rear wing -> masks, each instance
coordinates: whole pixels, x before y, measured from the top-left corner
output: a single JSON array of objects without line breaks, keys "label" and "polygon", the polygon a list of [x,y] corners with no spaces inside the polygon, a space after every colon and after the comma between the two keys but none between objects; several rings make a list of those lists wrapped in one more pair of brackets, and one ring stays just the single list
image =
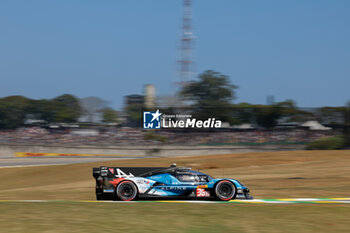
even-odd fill
[{"label": "rear wing", "polygon": [[141,176],[149,175],[153,173],[157,173],[161,171],[169,169],[169,167],[110,167],[102,166],[98,168],[93,168],[93,177],[96,179],[101,176],[102,177],[106,177],[113,178],[117,177],[118,178],[143,177]]}]

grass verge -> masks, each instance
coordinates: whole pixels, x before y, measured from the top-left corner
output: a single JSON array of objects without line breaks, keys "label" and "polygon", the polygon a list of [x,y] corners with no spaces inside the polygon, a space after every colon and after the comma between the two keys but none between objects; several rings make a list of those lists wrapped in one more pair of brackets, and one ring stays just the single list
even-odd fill
[{"label": "grass verge", "polygon": [[214,204],[195,204],[163,203],[84,203],[60,202],[58,203],[0,203],[0,228],[2,232],[86,232],[202,232],[264,232],[268,233],[275,232],[299,232],[303,233],[310,232],[350,232],[348,221],[350,217],[350,207],[345,205],[274,205]]}]

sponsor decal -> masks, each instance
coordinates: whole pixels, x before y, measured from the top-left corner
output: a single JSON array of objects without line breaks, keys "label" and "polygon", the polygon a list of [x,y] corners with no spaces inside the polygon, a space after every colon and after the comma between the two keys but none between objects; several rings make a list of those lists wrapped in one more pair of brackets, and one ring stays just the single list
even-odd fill
[{"label": "sponsor decal", "polygon": [[145,183],[141,180],[136,180],[136,183],[138,184],[142,184]]},{"label": "sponsor decal", "polygon": [[192,115],[186,114],[171,114],[171,115],[160,113],[158,108],[158,110],[154,112],[148,111],[143,113],[143,129],[149,129],[172,128],[221,128],[222,122],[214,118],[209,118],[205,120],[200,120],[192,117]]},{"label": "sponsor decal", "polygon": [[208,185],[198,185],[197,188],[202,188],[203,189],[208,188]]},{"label": "sponsor decal", "polygon": [[210,195],[210,193],[204,189],[200,188],[197,188],[196,191],[196,196],[199,197],[209,197]]},{"label": "sponsor decal", "polygon": [[186,190],[186,187],[172,186],[168,187],[162,187],[161,190],[171,191],[176,190]]},{"label": "sponsor decal", "polygon": [[111,172],[110,173],[114,174],[114,169],[112,168],[107,169]]},{"label": "sponsor decal", "polygon": [[103,189],[103,192],[106,193],[113,193],[114,191],[114,189]]},{"label": "sponsor decal", "polygon": [[122,178],[120,177],[126,178],[130,178],[135,176],[131,173],[128,174],[130,175],[128,175],[121,170],[122,169],[117,168],[116,171],[117,175],[116,173],[115,177]]}]

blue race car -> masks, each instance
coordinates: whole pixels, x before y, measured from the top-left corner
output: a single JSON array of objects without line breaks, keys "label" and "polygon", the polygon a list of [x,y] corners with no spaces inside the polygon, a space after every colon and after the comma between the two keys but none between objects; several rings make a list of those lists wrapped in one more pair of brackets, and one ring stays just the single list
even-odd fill
[{"label": "blue race car", "polygon": [[188,199],[213,199],[222,201],[226,201],[237,198],[246,199],[253,199],[249,194],[249,189],[237,180],[229,178],[223,178],[217,179],[200,172],[191,170],[191,168],[179,167],[175,164],[169,167],[108,167],[102,166],[98,168],[93,168],[93,175],[96,180],[96,196],[97,200],[106,200],[110,199],[114,200],[131,201],[137,198],[165,198],[169,199],[173,198]]}]

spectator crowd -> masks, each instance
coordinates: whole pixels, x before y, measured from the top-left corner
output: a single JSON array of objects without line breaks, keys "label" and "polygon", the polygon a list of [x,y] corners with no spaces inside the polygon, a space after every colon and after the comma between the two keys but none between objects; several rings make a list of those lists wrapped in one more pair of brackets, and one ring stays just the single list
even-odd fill
[{"label": "spectator crowd", "polygon": [[341,133],[335,130],[322,131],[301,129],[279,130],[256,130],[236,131],[222,132],[224,131],[202,132],[168,131],[162,130],[155,131],[153,130],[144,130],[131,128],[99,129],[68,129],[54,130],[37,127],[30,127],[26,128],[20,128],[16,130],[6,130],[0,131],[0,144],[20,144],[43,145],[75,145],[111,146],[164,145],[225,145],[249,143],[249,144],[274,143],[307,143],[321,137],[332,136]]}]

